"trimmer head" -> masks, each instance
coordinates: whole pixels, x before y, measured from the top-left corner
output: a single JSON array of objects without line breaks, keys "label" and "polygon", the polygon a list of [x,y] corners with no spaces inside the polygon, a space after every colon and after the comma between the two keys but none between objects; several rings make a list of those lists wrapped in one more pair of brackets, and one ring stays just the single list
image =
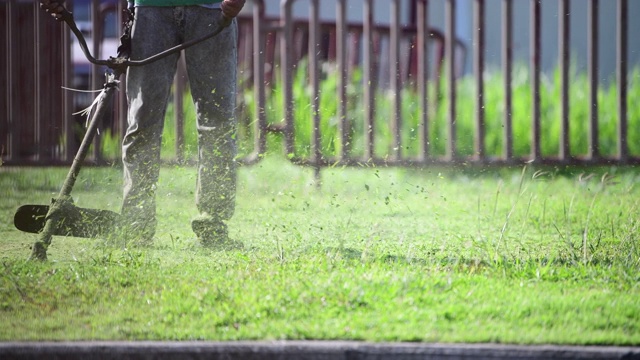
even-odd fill
[{"label": "trimmer head", "polygon": [[[58,236],[67,236],[89,238],[103,238],[108,236],[113,233],[119,218],[120,214],[107,210],[90,209],[73,206],[69,206],[64,208],[64,212],[57,220],[53,235]],[[14,216],[14,224],[16,228],[22,231],[30,233],[40,233],[44,228],[46,221],[46,217],[49,211],[50,206],[46,205],[23,205],[18,208]]]}]

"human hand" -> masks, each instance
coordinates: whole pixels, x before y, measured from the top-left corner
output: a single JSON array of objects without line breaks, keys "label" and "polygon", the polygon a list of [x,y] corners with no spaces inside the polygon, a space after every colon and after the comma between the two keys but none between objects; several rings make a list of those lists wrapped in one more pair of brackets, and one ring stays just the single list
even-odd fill
[{"label": "human hand", "polygon": [[40,7],[48,13],[57,20],[62,20],[63,14],[66,10],[64,6],[64,0],[40,0]]},{"label": "human hand", "polygon": [[[245,0],[223,0],[220,7],[223,14],[225,18],[230,19],[236,17],[243,7],[245,3]],[[54,1],[56,0],[49,0]]]}]

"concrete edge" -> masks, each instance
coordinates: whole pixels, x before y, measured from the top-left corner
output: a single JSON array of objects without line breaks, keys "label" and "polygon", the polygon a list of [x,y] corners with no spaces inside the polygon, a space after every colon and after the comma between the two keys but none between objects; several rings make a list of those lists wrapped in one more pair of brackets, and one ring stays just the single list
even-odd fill
[{"label": "concrete edge", "polygon": [[454,359],[620,359],[640,359],[640,347],[535,345],[534,346],[491,344],[391,343],[375,343],[352,341],[259,341],[211,342],[187,341],[183,342],[127,341],[84,341],[82,342],[10,342],[0,343],[0,359],[8,360],[19,359],[147,359],[234,359],[250,360],[257,359],[300,359],[319,360],[340,359],[348,360],[373,359],[377,360]]}]

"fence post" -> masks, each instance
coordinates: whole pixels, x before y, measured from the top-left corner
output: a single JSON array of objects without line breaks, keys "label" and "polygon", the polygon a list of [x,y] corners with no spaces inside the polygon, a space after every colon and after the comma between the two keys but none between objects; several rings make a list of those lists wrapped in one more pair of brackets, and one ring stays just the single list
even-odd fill
[{"label": "fence post", "polygon": [[456,12],[456,0],[446,0],[445,14],[446,20],[445,51],[447,62],[447,83],[448,81],[447,94],[449,99],[448,104],[448,123],[449,137],[446,148],[446,160],[453,160],[457,157],[456,152],[456,125],[456,90],[455,67],[456,60],[455,55],[455,42],[456,36],[455,32],[456,24],[455,20]]},{"label": "fence post", "polygon": [[[73,115],[73,95],[68,91],[63,91],[62,97],[63,101],[63,107],[62,111],[63,121],[63,131],[65,138],[65,143],[64,156],[60,159],[65,162],[71,163],[75,155],[75,147],[76,147],[74,135],[75,127]],[[62,31],[63,56],[62,77],[64,84],[67,86],[72,83],[73,75],[73,70],[71,54],[71,42],[70,40],[71,32],[68,26],[63,26]]]},{"label": "fence post", "polygon": [[420,118],[420,130],[419,134],[420,148],[419,160],[426,161],[429,156],[429,125],[428,84],[429,74],[428,65],[429,61],[428,42],[429,35],[428,20],[428,0],[418,0],[417,3],[417,45],[417,71],[418,91],[421,111]]},{"label": "fence post", "polygon": [[253,158],[248,161],[256,161],[260,156],[266,152],[266,131],[267,125],[265,109],[266,98],[265,85],[265,38],[263,26],[265,9],[264,4],[264,0],[254,0],[253,19],[253,47],[254,51],[253,62],[253,70],[254,78],[253,91],[256,98],[254,109],[257,119],[254,126],[254,147]]},{"label": "fence post", "polygon": [[336,26],[337,46],[336,52],[338,72],[338,93],[339,101],[338,108],[339,128],[341,139],[341,148],[338,157],[341,160],[346,159],[349,155],[351,136],[351,131],[347,116],[347,88],[348,84],[347,73],[347,53],[346,36],[348,31],[346,17],[347,13],[346,6],[346,0],[337,0],[337,22]]},{"label": "fence post", "polygon": [[[34,91],[36,95],[32,104],[33,108],[35,135],[35,139],[36,157],[38,162],[43,161],[43,147],[46,143],[43,138],[42,118],[41,114],[42,102],[42,90],[41,92],[42,85],[40,73],[41,63],[41,56],[34,56],[33,68],[32,70],[35,78],[34,81]],[[34,39],[33,50],[34,54],[40,54],[41,36],[41,14],[38,7],[38,3],[34,1],[33,6],[34,20],[33,29]]]},{"label": "fence post", "polygon": [[530,29],[531,71],[532,119],[531,142],[531,153],[532,159],[537,161],[541,159],[540,135],[540,69],[541,47],[541,7],[540,0],[531,0],[531,10]]},{"label": "fence post", "polygon": [[595,159],[600,157],[599,142],[598,107],[598,92],[599,82],[598,77],[599,67],[598,58],[599,44],[598,40],[599,32],[599,21],[598,23],[599,4],[598,0],[591,0],[589,4],[588,34],[588,39],[589,43],[588,48],[589,55],[588,62],[589,92],[589,133],[590,131],[589,141],[588,158]]},{"label": "fence post", "polygon": [[[126,74],[123,74],[120,78],[120,84],[119,86],[122,91],[119,91],[117,96],[118,102],[118,130],[120,135],[120,139],[123,139],[126,133],[128,126],[128,103],[126,93]],[[122,24],[124,20],[124,16],[129,16],[123,12],[129,4],[119,1],[117,6],[118,18],[119,19],[118,24]],[[118,26],[118,32],[119,36],[122,36],[122,27]]]},{"label": "fence post", "polygon": [[7,3],[5,24],[8,30],[5,41],[5,47],[6,51],[5,55],[7,60],[6,83],[6,95],[7,107],[6,111],[7,121],[7,148],[1,150],[8,152],[8,160],[18,160],[19,155],[21,127],[19,121],[17,121],[17,110],[14,101],[14,95],[12,89],[15,89],[14,54],[18,53],[16,50],[17,46],[16,35],[14,32],[16,21],[15,22],[16,7],[15,0],[9,0]]},{"label": "fence post", "polygon": [[628,0],[618,0],[617,27],[617,51],[618,67],[617,72],[618,94],[618,116],[619,120],[618,133],[618,152],[619,160],[623,163],[627,162],[629,156],[628,152],[627,133],[628,128],[627,117],[627,54],[628,50],[627,46],[628,28]]},{"label": "fence post", "polygon": [[390,157],[391,161],[396,161],[400,159],[402,155],[402,142],[401,138],[402,120],[401,108],[402,102],[402,88],[400,72],[400,34],[401,30],[400,17],[400,0],[391,0],[391,7],[390,36],[390,82],[393,99],[393,112],[390,125],[390,131],[392,138],[392,145]]},{"label": "fence post", "polygon": [[[103,25],[100,9],[100,0],[91,0],[91,4],[90,8],[91,14],[92,38],[93,40],[91,52],[97,58],[103,58],[102,54],[100,54],[101,42],[103,35],[103,31],[104,23]],[[92,64],[91,67],[91,74],[90,89],[96,89],[101,88],[101,85],[104,79],[104,75],[100,73],[98,65]],[[93,145],[93,157],[98,163],[102,163],[102,145],[101,136],[95,135]],[[97,128],[103,128],[103,121],[101,118]]]},{"label": "fence post", "polygon": [[363,76],[364,98],[364,107],[365,111],[364,118],[364,162],[372,159],[374,155],[374,133],[375,129],[374,125],[375,109],[374,102],[375,86],[373,58],[373,28],[374,24],[373,13],[373,0],[365,0],[364,5],[364,51],[363,62],[364,72]]},{"label": "fence post", "polygon": [[504,71],[504,81],[503,85],[505,100],[503,119],[504,125],[504,129],[503,138],[504,136],[503,151],[504,157],[507,162],[511,161],[513,157],[513,139],[512,118],[513,105],[512,82],[513,52],[513,5],[512,0],[503,0],[502,7],[502,64]]},{"label": "fence post", "polygon": [[569,56],[570,28],[570,12],[568,0],[560,0],[558,3],[558,26],[559,30],[558,45],[558,53],[560,69],[561,105],[561,127],[559,143],[559,160],[567,160],[570,156],[569,121]]},{"label": "fence post", "polygon": [[320,111],[320,81],[318,52],[319,52],[320,29],[319,24],[319,5],[318,0],[310,0],[310,15],[309,31],[308,68],[312,91],[311,107],[312,105],[311,157],[312,163],[316,165],[316,175],[318,175],[320,161],[322,157],[321,152]]},{"label": "fence post", "polygon": [[186,85],[185,77],[186,75],[186,67],[184,50],[180,54],[177,64],[177,69],[174,80],[174,123],[176,136],[175,137],[175,147],[176,161],[181,164],[184,160],[184,146],[185,142],[184,131],[184,97]]},{"label": "fence post", "polygon": [[293,54],[294,48],[293,43],[292,4],[294,0],[281,0],[281,18],[280,22],[282,31],[280,43],[281,59],[281,71],[283,91],[284,121],[285,150],[288,156],[292,156],[295,152],[294,141],[294,130],[293,97],[292,91],[293,81],[293,73],[294,67]]},{"label": "fence post", "polygon": [[476,101],[475,122],[476,127],[474,157],[477,160],[482,160],[486,157],[485,150],[485,115],[484,84],[483,74],[484,72],[484,58],[485,42],[484,29],[485,25],[484,21],[485,15],[485,4],[484,0],[475,0],[474,5],[474,55],[474,63],[476,90]]}]

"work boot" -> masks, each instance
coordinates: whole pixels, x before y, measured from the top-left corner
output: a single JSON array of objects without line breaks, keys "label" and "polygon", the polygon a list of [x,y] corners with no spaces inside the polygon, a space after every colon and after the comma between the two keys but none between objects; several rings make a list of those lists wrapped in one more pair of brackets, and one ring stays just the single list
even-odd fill
[{"label": "work boot", "polygon": [[218,250],[238,250],[244,248],[244,245],[240,242],[229,238],[227,225],[221,220],[206,216],[203,216],[192,221],[192,229],[196,235],[200,243],[206,248]]}]

